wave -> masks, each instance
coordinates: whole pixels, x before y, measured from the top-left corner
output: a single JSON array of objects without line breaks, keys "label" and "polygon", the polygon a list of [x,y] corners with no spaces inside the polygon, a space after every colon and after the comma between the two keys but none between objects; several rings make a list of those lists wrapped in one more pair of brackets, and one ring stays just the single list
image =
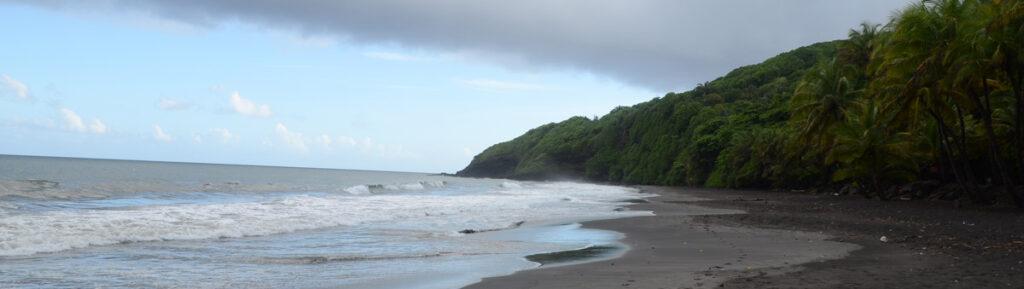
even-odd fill
[{"label": "wave", "polygon": [[420,254],[396,255],[364,256],[366,255],[335,255],[286,257],[274,258],[261,258],[249,260],[250,262],[260,264],[293,264],[298,265],[343,262],[372,261],[385,260],[418,259],[442,257],[457,254],[453,252],[436,252],[438,253]]},{"label": "wave", "polygon": [[[509,228],[509,224],[538,223],[554,220],[580,220],[644,214],[650,212],[617,211],[623,204],[620,200],[642,197],[636,189],[573,183],[538,183],[514,189],[479,190],[471,194],[387,194],[358,196],[330,194],[304,194],[226,203],[166,204],[123,208],[115,210],[60,210],[32,212],[0,216],[0,256],[28,255],[94,246],[153,241],[231,238],[287,233],[296,231],[367,224],[382,228],[414,229],[442,234],[463,235],[457,231],[467,229]],[[419,182],[423,187],[446,185],[442,182]],[[367,186],[367,190],[381,189],[388,190],[385,186]]]},{"label": "wave", "polygon": [[514,189],[518,189],[523,187],[519,184],[519,183],[507,181],[505,181],[501,183],[500,187],[505,188]]},{"label": "wave", "polygon": [[479,229],[466,229],[458,231],[457,233],[464,234],[471,234],[487,232],[506,230],[518,228],[522,226],[526,221],[518,221],[508,226],[501,228]]},{"label": "wave", "polygon": [[448,183],[444,181],[419,181],[414,183],[396,184],[380,184],[358,185],[345,188],[344,191],[354,195],[366,195],[386,192],[409,191],[415,191],[433,188],[444,188]]},{"label": "wave", "polygon": [[0,180],[0,196],[5,196],[9,195],[18,196],[28,196],[55,191],[61,188],[60,182],[40,179],[29,179],[27,180]]}]

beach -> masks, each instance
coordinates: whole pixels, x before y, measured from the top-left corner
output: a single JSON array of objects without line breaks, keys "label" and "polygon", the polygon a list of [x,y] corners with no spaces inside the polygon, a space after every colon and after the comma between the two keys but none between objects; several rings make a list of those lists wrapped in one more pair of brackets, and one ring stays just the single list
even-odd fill
[{"label": "beach", "polygon": [[568,266],[548,265],[502,277],[489,278],[465,288],[804,288],[1021,288],[1024,284],[1021,234],[1024,220],[1012,211],[995,209],[955,209],[943,202],[880,202],[853,196],[816,195],[802,193],[655,187],[643,187],[643,192],[661,195],[630,207],[635,210],[652,210],[656,216],[585,222],[584,227],[617,231],[626,235],[621,242],[631,249],[618,258]]}]

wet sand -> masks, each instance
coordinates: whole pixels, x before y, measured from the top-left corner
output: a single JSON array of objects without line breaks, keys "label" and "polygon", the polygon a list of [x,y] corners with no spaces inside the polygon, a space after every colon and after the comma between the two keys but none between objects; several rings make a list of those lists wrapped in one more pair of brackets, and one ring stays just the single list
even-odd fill
[{"label": "wet sand", "polygon": [[657,215],[583,223],[585,227],[622,232],[626,237],[620,241],[631,249],[619,258],[565,266],[547,265],[508,276],[488,278],[466,288],[512,289],[531,288],[714,288],[731,279],[782,274],[793,271],[794,265],[811,262],[842,258],[860,247],[856,244],[829,241],[830,236],[819,233],[714,224],[696,219],[701,216],[744,214],[742,210],[711,208],[692,204],[706,200],[679,188],[643,187],[646,192],[660,194],[647,202],[632,205],[631,209],[653,211]]}]

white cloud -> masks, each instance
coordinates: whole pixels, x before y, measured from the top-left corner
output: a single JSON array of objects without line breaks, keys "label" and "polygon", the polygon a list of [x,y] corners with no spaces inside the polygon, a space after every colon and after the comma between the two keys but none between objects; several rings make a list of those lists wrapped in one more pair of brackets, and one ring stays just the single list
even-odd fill
[{"label": "white cloud", "polygon": [[318,143],[324,147],[329,149],[333,143],[334,142],[333,138],[326,134],[321,134],[319,138],[317,139]]},{"label": "white cloud", "polygon": [[225,128],[213,128],[204,132],[198,133],[193,133],[193,139],[192,137],[194,143],[201,144],[210,139],[224,143],[229,143],[234,141],[238,139],[238,136],[229,130]]},{"label": "white cloud", "polygon": [[1,74],[0,77],[0,82],[6,89],[11,91],[17,99],[24,100],[28,100],[30,99],[28,86],[24,84],[24,83],[12,78],[5,74]]},{"label": "white cloud", "polygon": [[166,98],[163,98],[158,101],[158,106],[160,109],[172,111],[175,110],[185,110],[191,108],[192,104],[188,102],[184,101]]},{"label": "white cloud", "polygon": [[268,104],[257,104],[250,100],[241,97],[238,92],[234,92],[230,97],[230,103],[234,111],[245,116],[266,118],[272,116],[273,114]]},{"label": "white cloud", "polygon": [[366,137],[358,141],[352,138],[340,137],[339,140],[344,139],[343,143],[358,149],[365,154],[375,155],[386,158],[404,158],[415,157],[415,154],[404,149],[404,147],[400,145],[396,145],[382,144],[369,137]]},{"label": "white cloud", "polygon": [[405,62],[412,61],[422,61],[427,59],[411,55],[399,53],[389,52],[368,52],[363,54],[366,57],[374,59],[392,61],[401,61]]},{"label": "white cloud", "polygon": [[63,118],[65,127],[67,129],[78,132],[89,132],[97,134],[104,134],[109,130],[105,123],[98,119],[93,118],[91,123],[87,125],[79,115],[71,109],[65,108],[60,108],[59,110]]},{"label": "white cloud", "polygon": [[543,90],[548,88],[537,84],[503,81],[490,79],[458,79],[457,82],[470,87],[483,90],[504,92],[513,91],[522,91]]},{"label": "white cloud", "polygon": [[357,141],[354,138],[346,136],[337,136],[335,139],[336,143],[343,145],[352,146],[353,146],[357,145]]},{"label": "white cloud", "polygon": [[308,148],[306,142],[306,141],[301,133],[294,132],[290,131],[286,126],[281,123],[277,123],[275,127],[275,131],[277,135],[286,145],[295,150],[302,152],[307,152]]},{"label": "white cloud", "polygon": [[170,135],[165,132],[159,125],[153,125],[153,135],[154,139],[165,142],[169,142],[173,141],[174,138]]},{"label": "white cloud", "polygon": [[224,128],[215,128],[210,130],[210,133],[217,137],[222,141],[220,142],[229,142],[236,139],[238,135],[236,135],[229,130]]},{"label": "white cloud", "polygon": [[82,132],[86,131],[86,127],[81,117],[75,112],[69,109],[65,108],[61,108],[60,111],[63,116],[66,127],[71,130],[76,131]]},{"label": "white cloud", "polygon": [[[374,139],[367,137],[360,140],[346,136],[332,136],[328,134],[323,134],[308,136],[300,132],[291,130],[282,123],[277,123],[275,127],[275,132],[279,141],[292,150],[305,153],[311,151],[311,149],[318,149],[325,152],[337,149],[348,149],[352,152],[386,158],[405,158],[416,157],[416,154],[406,150],[400,145],[390,145],[377,143]],[[269,142],[264,145],[272,145]]]},{"label": "white cloud", "polygon": [[473,152],[470,148],[466,147],[462,149],[465,156],[470,157],[474,156]]},{"label": "white cloud", "polygon": [[89,130],[94,133],[101,134],[108,132],[108,127],[101,120],[97,119],[94,118],[89,126]]}]

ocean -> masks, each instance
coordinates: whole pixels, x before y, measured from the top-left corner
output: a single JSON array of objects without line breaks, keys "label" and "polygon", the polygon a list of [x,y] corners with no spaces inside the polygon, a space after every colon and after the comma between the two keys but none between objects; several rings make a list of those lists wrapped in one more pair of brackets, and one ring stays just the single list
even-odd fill
[{"label": "ocean", "polygon": [[473,179],[417,173],[40,157],[0,155],[0,288],[459,288],[486,277],[505,275],[539,266],[524,257],[528,255],[579,249],[594,246],[617,246],[620,233],[581,228],[579,222],[652,214],[621,209],[632,200],[647,196],[632,188],[565,182],[528,182],[494,179]]}]

